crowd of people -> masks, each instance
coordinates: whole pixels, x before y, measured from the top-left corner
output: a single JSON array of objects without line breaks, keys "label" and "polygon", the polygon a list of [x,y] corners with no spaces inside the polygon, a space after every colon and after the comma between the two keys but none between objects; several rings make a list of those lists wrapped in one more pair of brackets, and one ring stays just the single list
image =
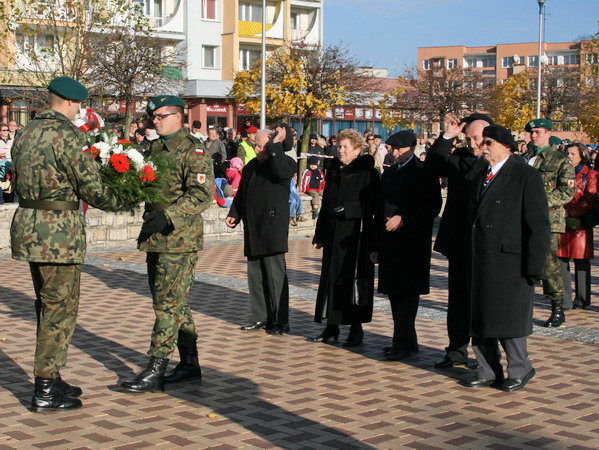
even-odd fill
[{"label": "crowd of people", "polygon": [[[285,263],[291,219],[298,219],[298,192],[310,195],[316,225],[312,246],[322,250],[322,264],[313,320],[327,323],[319,335],[307,338],[316,344],[339,340],[342,325],[350,328],[343,347],[355,347],[364,344],[363,324],[372,321],[376,264],[378,268],[377,291],[389,297],[394,327],[392,341],[382,350],[386,360],[401,361],[420,351],[415,324],[420,296],[429,293],[434,220],[442,209],[441,188],[449,190],[434,249],[449,258],[448,347],[437,368],[465,365],[479,368],[475,376],[461,382],[469,388],[496,387],[509,393],[523,388],[536,373],[527,353],[527,336],[531,334],[534,286],[540,282],[553,310],[544,326],[557,327],[565,322],[565,309],[590,305],[590,260],[593,256],[593,226],[597,224],[597,176],[587,147],[580,142],[552,143],[552,121],[535,118],[525,126],[532,140],[525,153],[510,131],[480,113],[460,119],[450,117],[443,132],[419,158],[417,136],[411,131],[399,131],[382,143],[380,136],[347,128],[327,140],[310,134],[308,154],[298,154],[298,134],[286,125],[262,131],[247,122],[222,134],[213,127],[204,138],[198,121],[184,127],[184,101],[176,96],[166,95],[151,98],[146,109],[153,126],[136,122],[129,131],[141,145],[169,159],[164,203],[144,204],[143,222],[137,242],[139,250],[146,252],[147,273],[155,318],[145,370],[119,385],[123,393],[163,391],[166,384],[198,380],[202,377],[197,344],[198,336],[188,301],[199,250],[203,249],[203,211],[212,205],[216,187],[225,192],[218,180],[230,181],[232,203],[224,224],[233,229],[242,221],[252,321],[240,327],[243,332],[263,330],[278,337],[289,333],[289,289]],[[86,248],[84,224],[79,215],[79,201],[110,212],[132,208],[101,182],[97,164],[82,150],[86,138],[72,122],[87,96],[87,88],[69,77],[57,77],[49,83],[49,106],[17,134],[10,152],[18,202],[11,227],[12,257],[29,262],[36,297],[35,308],[37,320],[32,411],[67,411],[81,406],[82,389],[63,380],[60,374],[76,324],[81,270]],[[297,159],[308,155],[307,168],[297,184]],[[568,263],[574,260],[576,297],[572,298]],[[168,364],[176,349],[181,359],[167,376]],[[468,364],[468,348],[471,343],[478,364]],[[500,344],[507,358],[507,374],[500,361]]]}]

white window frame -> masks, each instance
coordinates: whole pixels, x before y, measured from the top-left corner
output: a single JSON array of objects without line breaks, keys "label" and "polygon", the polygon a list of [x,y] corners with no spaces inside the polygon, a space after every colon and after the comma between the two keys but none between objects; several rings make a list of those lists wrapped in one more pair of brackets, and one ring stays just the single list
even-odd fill
[{"label": "white window frame", "polygon": [[[217,0],[201,0],[201,19],[207,21],[218,21],[219,19],[219,1]],[[205,17],[204,12],[209,10],[208,9],[208,2],[210,1],[214,1],[214,18],[211,18]]]},{"label": "white window frame", "polygon": [[[238,19],[242,21],[253,22],[262,22],[262,5],[251,2],[239,2],[239,15]],[[251,19],[258,17],[256,21]],[[253,16],[257,14],[256,17]]]},{"label": "white window frame", "polygon": [[431,59],[426,59],[428,60],[423,60],[423,70],[430,70],[433,66],[433,60]]},{"label": "white window frame", "polygon": [[454,69],[458,68],[458,60],[455,58],[450,58],[452,59],[447,59],[447,69]]},{"label": "white window frame", "polygon": [[[261,55],[261,51],[248,48],[240,48],[240,56],[239,63],[240,61],[239,68],[241,70],[250,70],[256,60],[256,59],[260,59]],[[254,54],[254,58],[252,58],[252,54]]]},{"label": "white window frame", "polygon": [[532,56],[528,56],[527,59],[527,65],[530,67],[537,67],[538,65],[538,55],[534,55]]},{"label": "white window frame", "polygon": [[[219,56],[219,47],[211,45],[202,45],[202,69],[219,69],[220,65]],[[209,66],[206,62],[206,52],[210,50],[212,51],[212,55],[213,65]]]},{"label": "white window frame", "polygon": [[503,57],[502,60],[502,68],[512,68],[514,63],[514,58],[512,57]]}]

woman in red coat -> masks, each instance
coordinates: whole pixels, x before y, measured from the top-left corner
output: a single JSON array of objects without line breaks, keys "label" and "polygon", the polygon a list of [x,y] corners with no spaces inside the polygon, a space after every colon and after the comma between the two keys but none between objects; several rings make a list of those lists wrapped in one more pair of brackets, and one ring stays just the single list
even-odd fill
[{"label": "woman in red coat", "polygon": [[[593,228],[584,224],[583,217],[589,213],[595,206],[597,190],[597,172],[589,167],[590,157],[587,147],[583,144],[575,142],[565,147],[575,168],[576,176],[576,192],[572,201],[564,205],[566,212],[566,232],[560,236],[560,245],[557,255],[561,261],[562,275],[564,279],[565,294],[564,307],[570,306],[574,308],[580,307],[585,308],[590,304],[590,259],[594,258],[593,247]],[[570,258],[574,260],[575,274],[575,298],[572,304],[571,280],[568,265]]]}]

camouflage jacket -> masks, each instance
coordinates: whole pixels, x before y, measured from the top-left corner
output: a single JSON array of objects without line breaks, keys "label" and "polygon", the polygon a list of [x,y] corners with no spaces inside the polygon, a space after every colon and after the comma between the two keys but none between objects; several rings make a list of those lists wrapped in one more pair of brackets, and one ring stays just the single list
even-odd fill
[{"label": "camouflage jacket", "polygon": [[[95,207],[106,210],[118,210],[122,205],[109,188],[105,187],[101,182],[97,164],[90,156],[90,152],[83,152],[86,147],[86,136],[62,114],[54,110],[46,110],[39,113],[18,135],[12,148],[12,156],[16,179],[16,190],[19,198],[29,200],[72,201],[83,200]],[[78,210],[47,210],[18,207],[14,215],[11,227],[11,239],[12,255],[15,259],[36,262],[78,264],[83,263],[86,249],[86,239],[83,218]]]},{"label": "camouflage jacket", "polygon": [[[166,204],[158,208],[164,211],[173,228],[168,234],[156,233],[137,247],[142,251],[180,253],[197,251],[203,248],[203,221],[201,213],[212,204],[214,180],[212,159],[204,154],[204,144],[182,128],[178,133],[165,142],[160,139],[152,142],[149,152],[163,152],[169,162],[168,172],[162,175],[167,177],[168,191],[164,194],[167,198]],[[146,205],[145,217],[150,210],[154,209],[154,205]]]},{"label": "camouflage jacket", "polygon": [[[564,233],[566,228],[565,221],[565,209],[562,207],[567,203],[572,200],[576,190],[576,179],[574,169],[568,156],[556,146],[552,146],[538,153],[532,165],[539,170],[543,178],[547,199],[549,211],[549,217],[551,225],[551,232],[556,233]],[[530,159],[535,156],[531,155]]]}]

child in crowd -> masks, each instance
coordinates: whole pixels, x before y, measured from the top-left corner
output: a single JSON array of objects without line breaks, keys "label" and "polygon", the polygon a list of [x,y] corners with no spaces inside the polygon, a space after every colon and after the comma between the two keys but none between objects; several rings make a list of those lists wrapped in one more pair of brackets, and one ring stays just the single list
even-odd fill
[{"label": "child in crowd", "polygon": [[318,167],[318,159],[312,156],[308,158],[308,169],[305,170],[302,176],[301,189],[301,193],[306,194],[312,197],[311,203],[312,207],[312,218],[317,219],[320,210],[325,181],[323,172]]},{"label": "child in crowd", "polygon": [[235,157],[230,160],[230,167],[226,171],[226,176],[229,184],[233,189],[233,195],[235,195],[238,189],[241,177],[242,167],[243,169],[243,163],[242,159],[238,157]]}]

